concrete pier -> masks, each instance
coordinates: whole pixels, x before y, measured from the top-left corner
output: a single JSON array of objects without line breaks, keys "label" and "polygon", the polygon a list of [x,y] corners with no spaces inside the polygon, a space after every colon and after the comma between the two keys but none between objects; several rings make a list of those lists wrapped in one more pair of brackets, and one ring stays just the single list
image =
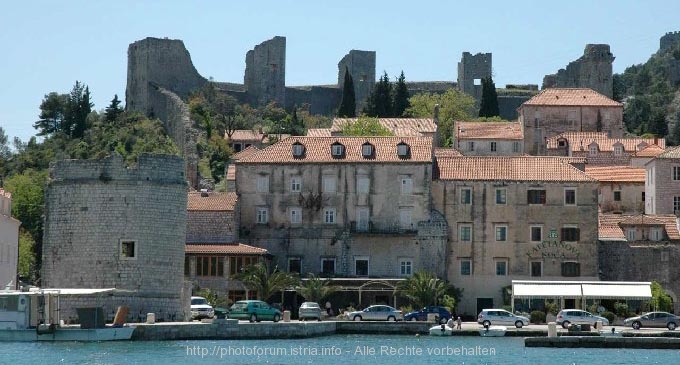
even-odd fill
[{"label": "concrete pier", "polygon": [[543,347],[566,348],[627,348],[650,349],[680,349],[680,338],[664,337],[617,337],[595,336],[563,336],[561,337],[537,337],[525,338],[525,347]]}]

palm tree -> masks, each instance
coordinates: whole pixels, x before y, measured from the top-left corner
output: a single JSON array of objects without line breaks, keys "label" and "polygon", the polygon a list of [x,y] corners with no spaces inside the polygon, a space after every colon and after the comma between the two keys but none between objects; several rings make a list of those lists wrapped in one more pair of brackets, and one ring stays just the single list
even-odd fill
[{"label": "palm tree", "polygon": [[330,279],[322,279],[310,272],[309,278],[301,283],[301,285],[298,289],[298,293],[307,301],[320,303],[325,299],[338,290],[337,286],[331,284]]},{"label": "palm tree", "polygon": [[243,282],[249,289],[257,291],[257,299],[262,300],[266,300],[275,293],[298,285],[299,281],[298,277],[292,274],[279,271],[277,266],[270,273],[267,267],[264,263],[260,262],[246,267],[243,272],[236,275],[235,279]]},{"label": "palm tree", "polygon": [[416,308],[421,308],[427,305],[436,305],[445,295],[449,295],[457,300],[461,293],[452,285],[446,281],[436,277],[433,273],[422,270],[415,273],[404,281],[400,282],[397,289],[401,294],[413,301]]}]

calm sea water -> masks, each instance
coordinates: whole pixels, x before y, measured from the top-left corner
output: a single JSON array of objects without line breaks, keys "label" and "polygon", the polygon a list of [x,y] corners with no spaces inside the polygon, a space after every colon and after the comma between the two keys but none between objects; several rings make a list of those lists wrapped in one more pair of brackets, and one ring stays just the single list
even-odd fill
[{"label": "calm sea water", "polygon": [[604,365],[627,364],[666,364],[676,361],[678,352],[673,350],[611,349],[574,349],[524,348],[523,338],[440,337],[418,336],[334,335],[325,337],[291,340],[171,341],[147,342],[59,343],[0,343],[0,363],[16,365],[25,364],[260,364],[389,364],[393,365],[410,364],[551,364],[599,364]]}]

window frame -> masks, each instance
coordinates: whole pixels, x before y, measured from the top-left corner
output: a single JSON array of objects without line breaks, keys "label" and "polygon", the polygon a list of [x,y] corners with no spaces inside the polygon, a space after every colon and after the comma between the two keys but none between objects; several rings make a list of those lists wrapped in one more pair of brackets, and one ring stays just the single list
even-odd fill
[{"label": "window frame", "polygon": [[[353,262],[354,260],[354,272],[355,276],[360,277],[368,277],[370,274],[370,257],[368,256],[355,256]],[[361,273],[358,273],[357,266],[357,264],[361,261],[365,261],[366,263],[366,272],[365,274]]]},{"label": "window frame", "polygon": [[473,189],[470,187],[461,187],[460,189],[459,187],[460,200],[460,204],[463,205],[472,205],[472,193]]},{"label": "window frame", "polygon": [[[137,260],[139,253],[139,249],[138,240],[134,239],[119,239],[119,259],[126,261],[130,261]],[[129,248],[130,244],[132,247],[131,254]]]},{"label": "window frame", "polygon": [[268,224],[269,222],[269,216],[268,211],[269,211],[268,207],[256,207],[256,224]]},{"label": "window frame", "polygon": [[[295,273],[302,274],[302,258],[299,256],[291,256],[287,258],[287,264],[288,273]],[[296,262],[297,262],[298,270],[299,271],[292,271],[291,264],[291,263]]]},{"label": "window frame", "polygon": [[497,152],[497,142],[493,141],[491,141],[490,144],[490,151],[493,152]]},{"label": "window frame", "polygon": [[325,208],[324,209],[324,224],[329,224],[329,225],[333,224],[337,224],[336,209],[333,207],[327,207]]},{"label": "window frame", "polygon": [[680,181],[680,166],[672,166],[672,173],[671,177],[673,181]]},{"label": "window frame", "polygon": [[412,209],[410,208],[400,208],[399,211],[399,218],[400,228],[403,230],[413,230]]},{"label": "window frame", "polygon": [[613,193],[613,201],[618,202],[622,201],[622,194],[621,190],[614,190]]},{"label": "window frame", "polygon": [[[334,257],[321,257],[320,260],[320,273],[323,275],[334,275],[336,272],[336,258]],[[325,262],[332,262],[332,266],[333,268],[332,272],[329,272],[325,270],[324,265]]]},{"label": "window frame", "polygon": [[[472,276],[473,272],[473,263],[471,259],[469,258],[459,259],[459,270],[460,276]],[[464,268],[464,264],[467,264],[467,273],[465,273]]]},{"label": "window frame", "polygon": [[[299,207],[290,207],[289,210],[289,223],[292,224],[301,224],[302,222],[302,209]],[[297,219],[294,218],[297,217]]]},{"label": "window frame", "polygon": [[[547,192],[545,188],[536,188],[532,189],[527,189],[527,204],[530,205],[545,205],[547,200]],[[538,199],[531,199],[536,197],[532,195],[534,195],[538,193]],[[533,202],[537,200],[539,201],[537,202]]]},{"label": "window frame", "polygon": [[302,191],[302,178],[299,176],[292,176],[290,182],[290,192],[293,193],[298,193]]},{"label": "window frame", "polygon": [[269,193],[269,186],[270,188],[269,179],[269,175],[258,175],[256,181],[256,192],[261,193]]},{"label": "window frame", "polygon": [[[530,225],[529,232],[530,234],[529,241],[535,243],[539,243],[543,241],[543,226],[541,225]],[[540,236],[538,240],[534,240],[534,234],[533,236],[534,230],[536,228],[540,230]]]},{"label": "window frame", "polygon": [[[530,261],[529,270],[529,276],[532,277],[543,277],[543,262],[541,261]],[[539,275],[534,275],[534,265],[537,264],[539,265]]]},{"label": "window frame", "polygon": [[494,234],[495,242],[507,242],[508,240],[508,227],[507,223],[504,223],[500,224],[494,224]]},{"label": "window frame", "polygon": [[399,272],[400,276],[408,276],[412,275],[413,271],[413,263],[412,259],[408,258],[400,258],[399,261]]},{"label": "window frame", "polygon": [[[578,226],[574,225],[565,225],[561,228],[560,237],[561,235],[561,240],[565,242],[576,242],[580,241],[580,230]],[[567,232],[572,232],[571,230],[573,230],[573,234],[575,237],[571,237],[572,234],[567,234]],[[566,231],[569,230],[571,231]],[[571,239],[574,238],[576,239]]]},{"label": "window frame", "polygon": [[359,175],[358,177],[357,175],[356,188],[357,194],[366,194],[370,193],[370,178],[366,175]]},{"label": "window frame", "polygon": [[580,273],[580,262],[574,261],[565,261],[561,263],[561,276],[564,277],[577,277],[581,276]]},{"label": "window frame", "polygon": [[322,178],[322,192],[325,193],[336,193],[337,191],[337,180],[335,176],[333,175],[323,175]]},{"label": "window frame", "polygon": [[[507,258],[503,258],[501,259],[496,259],[494,260],[495,272],[495,276],[508,276],[509,274],[509,263],[508,265],[509,260]],[[502,264],[503,269],[503,273],[499,273],[499,268],[500,268],[499,264]]]},{"label": "window frame", "polygon": [[209,255],[205,254],[203,255],[197,255],[195,261],[196,262],[195,269],[195,276],[200,277],[225,277],[225,272],[224,268],[226,260],[224,255]]},{"label": "window frame", "polygon": [[[458,225],[458,241],[461,242],[471,243],[473,238],[472,235],[472,224],[468,223],[463,223]],[[467,233],[467,238],[469,239],[464,239],[463,230],[469,231]]]},{"label": "window frame", "polygon": [[[566,187],[568,188],[564,188],[564,201],[563,199],[564,206],[577,206],[577,189],[573,187]],[[573,198],[572,196],[573,201],[571,204],[569,201],[569,192],[573,192]]]},{"label": "window frame", "polygon": [[411,177],[407,176],[403,176],[400,180],[400,194],[403,195],[411,195],[413,191],[413,180]]},{"label": "window frame", "polygon": [[[498,205],[507,205],[507,189],[505,188],[496,188],[495,191],[495,204]],[[499,198],[503,198],[499,200]]]}]

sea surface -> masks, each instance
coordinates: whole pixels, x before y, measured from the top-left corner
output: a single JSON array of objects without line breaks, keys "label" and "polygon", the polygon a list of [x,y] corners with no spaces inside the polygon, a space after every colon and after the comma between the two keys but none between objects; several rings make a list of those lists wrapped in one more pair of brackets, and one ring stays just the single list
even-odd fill
[{"label": "sea surface", "polygon": [[490,338],[453,336],[444,337],[393,335],[334,335],[323,337],[300,339],[272,340],[245,340],[122,342],[83,343],[71,342],[41,343],[0,343],[0,364],[20,365],[25,364],[193,364],[366,364],[414,365],[419,364],[520,364],[524,365],[543,364],[595,364],[604,365],[627,364],[663,364],[676,363],[678,356],[678,350],[614,349],[583,349],[525,348],[523,338],[509,337]]}]

